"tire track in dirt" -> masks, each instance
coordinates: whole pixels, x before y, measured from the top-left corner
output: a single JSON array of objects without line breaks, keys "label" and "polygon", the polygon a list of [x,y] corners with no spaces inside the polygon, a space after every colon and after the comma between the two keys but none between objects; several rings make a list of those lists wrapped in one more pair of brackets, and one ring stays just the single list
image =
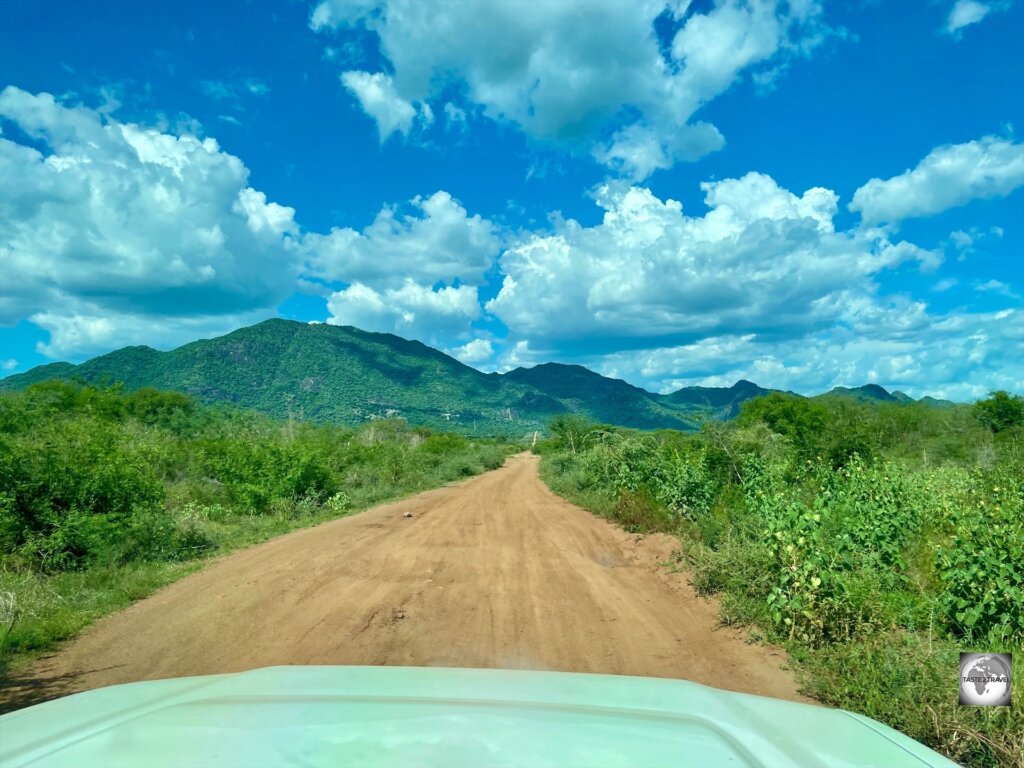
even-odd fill
[{"label": "tire track in dirt", "polygon": [[801,699],[780,650],[747,644],[741,631],[718,627],[715,605],[696,596],[683,574],[658,566],[671,555],[672,540],[665,536],[635,537],[553,495],[539,479],[537,458],[523,453],[508,460],[504,467],[470,480],[287,535],[224,558],[116,614],[104,618],[56,654],[41,659],[24,678],[0,692],[0,707],[8,709],[57,695],[130,681],[230,672],[281,664],[354,664],[523,668],[680,678],[728,689],[790,699]]}]

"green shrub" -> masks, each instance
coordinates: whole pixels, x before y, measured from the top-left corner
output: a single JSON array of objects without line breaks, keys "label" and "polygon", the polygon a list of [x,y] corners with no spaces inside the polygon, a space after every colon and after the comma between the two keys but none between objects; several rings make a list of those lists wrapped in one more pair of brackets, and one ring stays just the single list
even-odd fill
[{"label": "green shrub", "polygon": [[652,495],[661,484],[662,478],[662,465],[657,452],[657,445],[650,439],[634,439],[621,440],[614,448],[613,453],[616,463],[612,484],[617,493],[637,493],[644,490]]},{"label": "green shrub", "polygon": [[549,423],[549,431],[557,445],[568,450],[573,454],[577,454],[586,448],[589,439],[594,435],[597,426],[584,416],[570,413],[564,413],[553,417]]},{"label": "green shrub", "polygon": [[436,435],[431,435],[419,446],[419,450],[428,454],[433,454],[444,456],[464,451],[469,445],[469,440],[463,436],[452,434],[440,434]]},{"label": "green shrub", "polygon": [[122,430],[105,421],[88,417],[39,425],[29,433],[0,437],[0,541],[4,553],[15,554],[48,570],[80,567],[88,560],[124,548],[143,515],[148,521],[159,516],[164,500],[164,486]]},{"label": "green shrub", "polygon": [[1024,425],[1024,397],[1010,394],[1002,390],[992,392],[989,398],[977,402],[972,409],[977,420],[992,431],[997,432]]},{"label": "green shrub", "polygon": [[826,636],[826,606],[833,598],[835,591],[829,562],[821,541],[821,513],[807,508],[797,501],[782,505],[776,505],[768,517],[766,533],[772,558],[772,585],[766,599],[772,621],[777,625],[783,625],[788,638],[798,637],[805,641],[817,641]]},{"label": "green shrub", "polygon": [[351,500],[348,494],[343,491],[338,491],[328,498],[325,504],[333,513],[340,514],[348,510],[351,504]]},{"label": "green shrub", "polygon": [[195,404],[192,399],[182,393],[161,391],[151,388],[143,388],[125,397],[126,412],[143,423],[151,425],[159,425],[171,428],[183,428],[195,410]]},{"label": "green shrub", "polygon": [[841,565],[847,569],[868,568],[884,573],[890,588],[900,579],[905,566],[903,552],[921,529],[922,516],[919,507],[912,503],[901,479],[899,468],[889,463],[867,464],[855,453],[846,466],[836,469],[820,465],[815,468],[816,487],[812,489],[827,519]]},{"label": "green shrub", "polygon": [[818,439],[825,431],[829,421],[829,412],[825,407],[814,401],[782,393],[775,392],[768,395],[752,399],[743,404],[736,423],[740,426],[751,426],[759,422],[768,426],[772,431],[785,437],[803,453],[812,452]]},{"label": "green shrub", "polygon": [[671,457],[663,456],[659,457],[664,462],[662,471],[658,474],[656,484],[656,495],[658,500],[674,514],[690,520],[697,520],[707,515],[712,505],[717,491],[716,484],[708,471],[705,455],[702,451],[694,455],[684,455],[674,451]]},{"label": "green shrub", "polygon": [[123,606],[195,567],[200,558],[245,546],[397,496],[435,486],[501,464],[514,447],[503,441],[477,442],[461,436],[435,435],[399,421],[375,422],[357,430],[325,425],[282,423],[254,413],[198,405],[182,394],[145,390],[126,395],[117,388],[98,389],[78,383],[48,382],[16,394],[0,393],[0,672],[13,653],[36,652],[72,635],[93,618]]},{"label": "green shrub", "polygon": [[1019,478],[994,473],[980,476],[973,506],[966,506],[955,511],[950,518],[956,532],[948,543],[936,549],[936,566],[943,588],[940,601],[953,634],[969,638],[993,635],[1024,644],[1024,489]]},{"label": "green shrub", "polygon": [[[1024,660],[1024,427],[1006,426],[993,435],[972,422],[969,409],[828,404],[826,409],[780,395],[746,409],[739,425],[706,424],[699,437],[640,436],[624,431],[607,433],[572,450],[565,444],[544,448],[542,474],[553,489],[636,532],[667,531],[682,535],[682,555],[696,589],[702,594],[721,593],[721,621],[750,624],[757,635],[784,642],[799,664],[810,692],[822,701],[876,717],[970,766],[1014,765],[1024,757],[1024,727],[1011,710],[986,718],[956,707],[948,683],[960,649],[1016,650]],[[814,434],[824,422],[826,434]]]},{"label": "green shrub", "polygon": [[624,491],[616,500],[613,513],[614,518],[626,531],[644,534],[667,530],[670,526],[670,519],[663,508],[645,491]]}]

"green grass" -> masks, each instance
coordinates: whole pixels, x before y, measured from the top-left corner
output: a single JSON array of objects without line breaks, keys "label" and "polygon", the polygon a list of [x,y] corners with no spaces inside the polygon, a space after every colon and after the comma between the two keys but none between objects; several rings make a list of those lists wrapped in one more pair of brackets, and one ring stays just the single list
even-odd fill
[{"label": "green grass", "polygon": [[0,675],[9,668],[18,668],[20,663],[54,647],[57,643],[72,637],[93,621],[107,614],[119,610],[199,568],[202,563],[194,561],[186,563],[151,562],[122,565],[99,566],[78,572],[68,572],[48,575],[34,572],[14,572],[6,568],[0,568],[0,633],[3,638],[0,656]]},{"label": "green grass", "polygon": [[[810,649],[794,644],[789,649],[805,691],[823,703],[861,713],[885,723],[936,749],[964,766],[1021,766],[1024,762],[1024,714],[1018,684],[1013,707],[963,707],[958,704],[955,684],[960,652],[968,650],[1009,651],[1015,650],[994,639],[967,646],[928,633],[900,631],[854,642]],[[1024,659],[1018,647],[1014,656],[1013,675],[1016,680],[1024,679]]]}]

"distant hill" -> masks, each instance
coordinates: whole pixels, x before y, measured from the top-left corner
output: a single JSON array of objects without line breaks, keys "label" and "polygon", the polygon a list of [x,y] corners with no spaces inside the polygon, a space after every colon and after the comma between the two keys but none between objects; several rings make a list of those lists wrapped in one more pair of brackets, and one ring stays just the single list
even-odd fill
[{"label": "distant hill", "polygon": [[[282,417],[291,414],[313,420],[354,424],[377,418],[402,417],[416,424],[473,434],[523,433],[544,428],[553,414],[575,411],[597,420],[638,428],[694,428],[677,412],[659,406],[647,392],[576,366],[547,366],[503,375],[482,373],[429,346],[388,334],[366,332],[355,328],[273,319],[214,339],[197,341],[166,353],[140,346],[125,348],[75,366],[65,363],[50,364],[0,380],[0,391],[21,389],[33,383],[54,378],[77,378],[96,384],[122,383],[129,391],[146,386],[183,391],[204,401],[228,403]],[[558,383],[565,374],[590,381],[580,397]]]},{"label": "distant hill", "polygon": [[553,363],[546,363],[529,368],[519,368],[506,373],[502,378],[529,386],[562,403],[567,409],[586,413],[599,422],[624,425],[624,417],[629,419],[629,426],[644,429],[654,429],[668,427],[682,428],[693,427],[686,418],[687,410],[667,406],[661,403],[658,396],[620,380],[602,376],[582,366]]},{"label": "distant hill", "polygon": [[659,402],[677,409],[706,410],[716,417],[729,419],[736,416],[742,403],[753,398],[773,392],[746,380],[740,380],[729,388],[720,388],[696,386],[686,387],[669,394],[655,396]]},{"label": "distant hill", "polygon": [[898,390],[890,392],[875,383],[852,388],[836,387],[828,392],[816,396],[812,399],[843,398],[863,403],[885,403],[908,404],[916,403],[931,407],[942,408],[956,407],[953,401],[939,399],[929,396],[925,396],[917,400]]},{"label": "distant hill", "polygon": [[919,403],[933,407],[940,408],[951,408],[957,405],[952,401],[943,399],[939,399],[926,395],[918,400]]},{"label": "distant hill", "polygon": [[838,397],[851,399],[863,402],[906,402],[912,399],[900,392],[898,397],[877,384],[869,384],[854,388],[836,387],[826,393],[815,397],[819,398]]},{"label": "distant hill", "polygon": [[15,374],[0,380],[0,391],[22,389],[32,384],[52,379],[66,378],[72,376],[77,366],[64,362],[56,362],[35,367],[23,373]]},{"label": "distant hill", "polygon": [[[278,416],[352,424],[378,418],[403,417],[411,423],[470,434],[522,434],[543,429],[554,414],[574,411],[601,422],[642,429],[694,429],[705,417],[732,418],[743,402],[771,391],[743,379],[729,388],[687,387],[668,394],[654,394],[620,380],[602,376],[582,366],[547,363],[502,374],[480,372],[429,346],[386,333],[371,333],[351,327],[273,319],[212,339],[196,341],[165,353],[145,346],[127,347],[77,365],[55,362],[0,380],[0,391],[14,391],[44,380],[77,378],[93,384],[122,383],[129,391],[148,386],[185,392],[205,402],[228,403]],[[908,397],[892,394],[875,384],[852,389],[838,388],[820,397],[847,397],[865,401],[901,402]],[[925,398],[938,406],[946,403]]]}]

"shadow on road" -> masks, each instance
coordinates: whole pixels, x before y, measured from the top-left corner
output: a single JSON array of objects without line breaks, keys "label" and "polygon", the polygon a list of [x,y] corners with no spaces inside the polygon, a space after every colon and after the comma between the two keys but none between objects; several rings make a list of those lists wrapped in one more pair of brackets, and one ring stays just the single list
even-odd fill
[{"label": "shadow on road", "polygon": [[[107,667],[66,674],[40,675],[37,668],[27,667],[17,670],[5,670],[0,673],[0,714],[4,714],[57,698],[81,689],[73,684],[80,678],[93,673],[115,668],[121,664]],[[43,662],[50,657],[42,657]]]}]

